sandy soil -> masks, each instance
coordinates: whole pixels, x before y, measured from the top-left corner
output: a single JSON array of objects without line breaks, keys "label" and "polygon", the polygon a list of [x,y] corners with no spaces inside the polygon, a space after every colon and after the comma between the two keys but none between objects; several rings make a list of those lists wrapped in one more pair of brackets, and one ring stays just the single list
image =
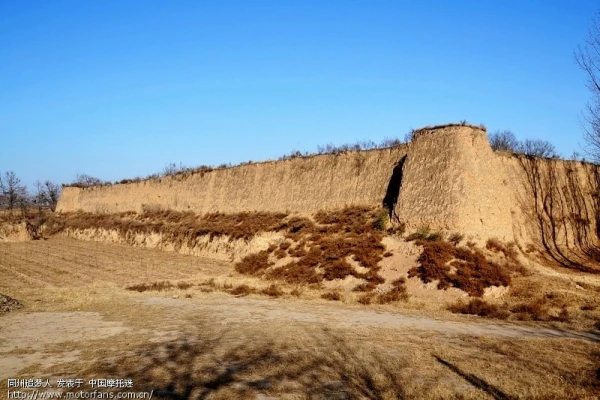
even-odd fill
[{"label": "sandy soil", "polygon": [[300,299],[287,295],[277,299],[260,296],[236,297],[219,290],[196,285],[188,289],[138,293],[123,289],[128,283],[164,279],[203,282],[209,278],[237,280],[230,264],[114,245],[91,244],[62,239],[57,242],[1,245],[0,250],[0,291],[23,302],[24,308],[0,316],[0,398],[6,398],[6,378],[68,378],[129,377],[135,380],[135,391],[153,391],[155,398],[267,399],[436,398],[484,399],[489,398],[598,398],[600,385],[597,374],[600,369],[600,337],[593,333],[530,323],[507,323],[422,310],[403,309],[395,306],[368,307],[322,300],[307,291]]}]

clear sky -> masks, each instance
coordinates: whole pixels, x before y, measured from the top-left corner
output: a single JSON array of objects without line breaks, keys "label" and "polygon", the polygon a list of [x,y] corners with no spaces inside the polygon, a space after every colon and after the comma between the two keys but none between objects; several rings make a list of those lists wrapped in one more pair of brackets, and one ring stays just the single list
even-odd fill
[{"label": "clear sky", "polygon": [[582,138],[578,117],[590,97],[582,73],[573,62],[573,50],[584,41],[590,20],[600,7],[595,1],[522,0],[518,1],[332,1],[9,1],[0,1],[0,171],[14,170],[27,185],[46,178],[61,183],[71,181],[78,172],[113,181],[161,171],[170,162],[193,166],[275,158],[294,149],[314,151],[318,145],[397,136],[403,138],[408,129],[463,120],[488,126],[488,132],[510,129],[520,138],[544,139],[553,142],[564,157],[581,150]]}]

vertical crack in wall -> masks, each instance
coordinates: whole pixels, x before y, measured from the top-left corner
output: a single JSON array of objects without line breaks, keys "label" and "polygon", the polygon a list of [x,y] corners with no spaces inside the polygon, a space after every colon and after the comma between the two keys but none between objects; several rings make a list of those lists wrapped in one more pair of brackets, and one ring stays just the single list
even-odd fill
[{"label": "vertical crack in wall", "polygon": [[397,204],[402,183],[403,175],[403,168],[408,155],[404,155],[400,160],[395,166],[392,172],[387,188],[385,196],[383,200],[383,206],[388,212],[390,220],[395,222],[399,222],[399,219],[395,211],[396,204]]}]

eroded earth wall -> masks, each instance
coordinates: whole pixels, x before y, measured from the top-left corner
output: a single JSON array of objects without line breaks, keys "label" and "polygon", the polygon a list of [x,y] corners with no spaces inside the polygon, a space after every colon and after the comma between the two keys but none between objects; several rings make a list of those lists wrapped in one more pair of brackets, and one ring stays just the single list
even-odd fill
[{"label": "eroded earth wall", "polygon": [[597,247],[600,173],[597,166],[580,162],[541,159],[491,151],[485,130],[471,126],[456,125],[419,130],[409,145],[387,149],[349,152],[336,155],[321,155],[275,162],[267,162],[127,184],[86,188],[65,188],[58,204],[58,211],[117,212],[143,210],[145,206],[194,211],[198,213],[216,212],[269,211],[308,213],[351,205],[387,206],[395,220],[405,223],[410,231],[424,228],[462,234],[471,239],[482,241],[494,237],[504,241],[516,241],[523,245],[533,243],[551,250],[560,258],[564,248],[578,247],[595,251]]},{"label": "eroded earth wall", "polygon": [[113,213],[127,211],[140,211],[145,207],[158,207],[180,211],[190,210],[198,213],[219,212],[228,213],[244,211],[262,211],[312,213],[318,210],[343,207],[347,205],[381,205],[389,183],[391,171],[406,153],[406,146],[393,148],[365,151],[356,151],[335,155],[320,155],[283,161],[256,163],[205,172],[199,172],[186,176],[177,176],[126,184],[85,188],[68,187],[64,189],[57,207],[58,212],[78,211]]}]

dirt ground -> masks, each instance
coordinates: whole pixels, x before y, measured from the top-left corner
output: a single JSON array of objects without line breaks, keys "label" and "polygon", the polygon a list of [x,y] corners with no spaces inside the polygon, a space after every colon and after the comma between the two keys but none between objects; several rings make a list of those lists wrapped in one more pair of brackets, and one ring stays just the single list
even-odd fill
[{"label": "dirt ground", "polygon": [[[282,286],[285,295],[275,298],[263,295],[234,296],[221,289],[237,284],[267,285],[236,274],[231,263],[125,246],[55,238],[45,241],[21,243],[0,243],[0,292],[21,301],[23,308],[0,314],[0,398],[8,397],[7,379],[113,378],[133,380],[135,392],[152,392],[152,398],[185,399],[304,399],[400,398],[413,399],[457,398],[470,399],[548,398],[595,399],[600,395],[600,337],[596,333],[538,323],[501,322],[397,305],[369,306],[324,300],[307,288],[299,288],[300,295],[290,295],[291,288]],[[140,293],[124,289],[131,284],[163,281],[191,283],[190,287]]]}]

